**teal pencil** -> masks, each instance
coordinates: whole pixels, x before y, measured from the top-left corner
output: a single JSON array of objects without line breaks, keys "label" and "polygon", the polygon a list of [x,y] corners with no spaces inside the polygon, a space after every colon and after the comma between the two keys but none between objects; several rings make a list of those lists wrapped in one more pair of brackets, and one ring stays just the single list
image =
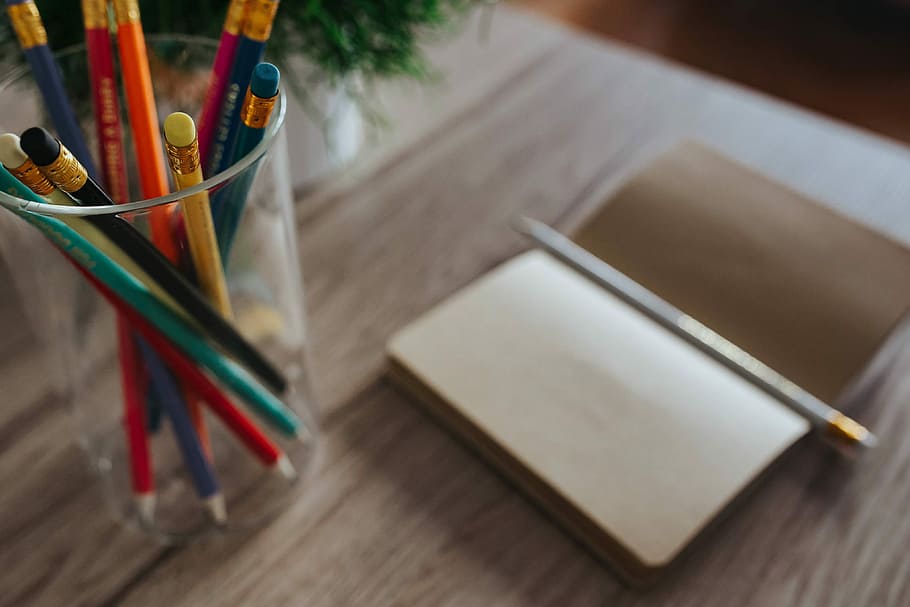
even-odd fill
[{"label": "teal pencil", "polygon": [[[245,370],[222,355],[209,345],[197,330],[159,300],[141,283],[74,230],[58,219],[17,209],[9,209],[38,229],[57,246],[93,274],[123,300],[133,307],[187,355],[208,370],[245,401],[258,414],[277,429],[291,436],[297,436],[302,429],[299,418],[282,402],[273,395]],[[16,197],[42,203],[39,197],[13,177],[8,171],[0,167],[0,188]]]}]

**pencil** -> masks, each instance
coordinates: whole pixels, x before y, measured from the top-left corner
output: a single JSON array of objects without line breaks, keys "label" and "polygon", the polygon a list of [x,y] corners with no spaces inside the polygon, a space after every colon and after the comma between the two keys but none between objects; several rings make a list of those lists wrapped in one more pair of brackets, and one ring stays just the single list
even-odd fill
[{"label": "pencil", "polygon": [[[152,198],[168,194],[169,190],[157,117],[157,112],[138,0],[113,0],[123,81],[143,198]],[[169,261],[178,265],[180,256],[179,243],[175,237],[171,225],[174,209],[173,204],[151,210],[149,217],[152,239],[155,245]],[[193,394],[187,394],[187,404],[192,419],[206,451],[210,452],[211,448],[203,414]]]},{"label": "pencil", "polygon": [[254,67],[262,61],[265,46],[270,36],[274,20],[280,0],[249,0],[247,11],[238,45],[229,83],[225,93],[218,119],[209,156],[203,160],[208,170],[206,174],[210,177],[230,166],[232,153],[240,123],[239,114],[244,95],[249,85]]},{"label": "pencil", "polygon": [[[93,105],[103,178],[103,183],[115,202],[122,203],[129,201],[129,191],[126,173],[126,162],[122,139],[122,128],[120,118],[120,109],[108,21],[108,0],[81,0],[90,80],[93,93]],[[64,145],[70,146],[63,139]]]},{"label": "pencil", "polygon": [[[239,161],[253,150],[262,140],[278,98],[280,75],[278,68],[269,63],[260,63],[254,69],[248,90],[241,108],[239,129],[236,145],[232,154],[232,164]],[[257,165],[249,168],[245,174],[239,176],[223,193],[219,193],[218,216],[216,220],[217,237],[221,252],[222,259],[228,260],[234,239],[252,183],[256,175]]]},{"label": "pencil", "polygon": [[212,142],[212,138],[229,80],[243,23],[247,0],[231,0],[227,12],[213,66],[205,99],[198,122],[198,128],[199,150],[201,158],[207,158]]},{"label": "pencil", "polygon": [[[232,317],[230,300],[207,192],[201,191],[182,200],[181,205],[184,216],[190,250],[197,279],[202,289],[217,310],[226,318]],[[198,141],[195,125],[191,117],[183,112],[174,112],[164,122],[166,149],[173,176],[179,191],[198,184],[203,180],[200,164]]]},{"label": "pencil", "polygon": [[[213,382],[206,377],[183,353],[158,332],[144,319],[134,318],[136,325],[141,326],[147,341],[168,364],[177,375],[189,383],[211,409],[243,444],[266,466],[275,469],[288,478],[292,478],[296,475],[293,466],[285,454],[222,393]],[[97,286],[120,311],[127,305],[99,283]]]},{"label": "pencil", "polygon": [[[141,190],[144,198],[152,198],[168,194],[169,190],[157,115],[157,111],[152,84],[144,34],[142,28],[138,0],[113,0],[114,11],[117,24],[117,37],[123,82],[139,174]],[[173,211],[173,205],[152,210],[150,220],[153,242],[171,262],[178,263],[179,249],[171,231],[170,217]]]},{"label": "pencil", "polygon": [[[97,215],[88,218],[125,250],[156,282],[175,299],[210,337],[258,375],[276,391],[283,392],[287,381],[271,363],[239,334],[235,328],[213,308],[199,291],[130,224],[118,216]],[[46,177],[60,189],[73,195],[75,199],[84,204],[113,205],[112,201],[89,177],[68,150],[43,129],[36,127],[24,131],[21,141],[23,149],[32,159]]]},{"label": "pencil", "polygon": [[[203,501],[215,521],[220,524],[226,523],[227,518],[225,504],[212,466],[203,449],[187,411],[180,403],[180,394],[176,383],[154,354],[150,345],[141,338],[136,341],[140,349],[145,355],[151,372],[165,380],[152,384],[152,389],[156,391],[158,399],[169,419],[187,468],[199,496]],[[88,272],[81,268],[81,272],[88,277]]]},{"label": "pencil", "polygon": [[[103,181],[115,202],[129,202],[129,194],[117,87],[108,21],[108,0],[81,0],[90,81],[93,95],[93,108]],[[149,428],[142,412],[144,402],[140,382],[140,369],[135,366],[143,364],[135,350],[136,346],[127,326],[118,315],[117,325],[118,345],[124,400],[124,418],[128,436],[134,494],[141,518],[147,524],[151,524],[155,502],[153,478],[147,444]]]},{"label": "pencil", "polygon": [[74,153],[93,176],[97,178],[94,162],[82,133],[75,113],[70,103],[62,81],[59,68],[48,45],[47,34],[37,8],[32,0],[5,0],[11,22],[41,94],[47,110],[61,139]]},{"label": "pencil", "polygon": [[[307,431],[293,411],[273,395],[242,367],[237,365],[213,348],[193,326],[160,299],[152,294],[143,284],[101,251],[81,234],[57,218],[17,209],[8,209],[37,229],[63,252],[87,269],[128,305],[125,313],[131,325],[138,328],[136,320],[144,319],[190,358],[207,370],[249,405],[268,423],[288,436],[306,439]],[[43,202],[41,198],[22,184],[4,168],[0,167],[0,189],[27,201]]]},{"label": "pencil", "polygon": [[[141,374],[138,367],[139,363],[129,329],[122,317],[117,315],[118,354],[124,410],[124,420],[129,456],[133,496],[140,519],[145,525],[150,525],[154,518],[155,497],[154,480],[149,452],[147,427],[144,419]],[[65,194],[56,189],[43,175],[21,149],[18,136],[8,133],[0,136],[0,162],[10,173],[36,194],[55,204],[72,205],[73,201]],[[104,237],[89,224],[85,224],[87,236],[101,242]],[[76,229],[82,219],[76,218],[69,224]]]},{"label": "pencil", "polygon": [[545,224],[528,218],[522,218],[516,229],[532,239],[536,245],[640,312],[644,315],[806,419],[817,429],[825,431],[829,436],[844,444],[871,447],[877,443],[876,437],[866,428],[807,392],[737,346],[669,303]]}]

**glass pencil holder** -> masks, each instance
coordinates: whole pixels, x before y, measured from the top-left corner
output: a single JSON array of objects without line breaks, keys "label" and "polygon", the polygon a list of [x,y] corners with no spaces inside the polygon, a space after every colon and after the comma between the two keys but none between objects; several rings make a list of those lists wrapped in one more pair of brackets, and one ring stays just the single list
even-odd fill
[{"label": "glass pencil holder", "polygon": [[[318,430],[307,370],[305,316],[284,120],[287,99],[280,93],[260,143],[228,169],[178,192],[167,169],[171,195],[142,200],[126,99],[117,88],[131,202],[116,205],[68,206],[39,201],[5,186],[0,194],[0,252],[13,283],[4,296],[17,297],[34,334],[40,361],[47,369],[48,390],[72,412],[76,435],[99,479],[107,502],[119,519],[166,542],[183,542],[264,525],[291,501],[311,476],[319,456]],[[215,323],[201,322],[171,291],[156,289],[155,280],[95,248],[89,233],[100,217],[124,219],[150,241],[156,241],[150,225],[164,217],[181,254],[175,264],[192,284],[196,280],[186,239],[185,199],[206,192],[213,213],[236,218],[229,248],[219,241],[231,312],[229,322],[244,345],[250,345],[284,381],[285,389],[241,355]],[[159,123],[176,110],[197,117],[206,93],[216,42],[187,36],[148,36],[147,48]],[[0,84],[1,131],[19,133],[31,126],[42,126],[57,134],[28,68],[9,74]],[[101,168],[85,47],[79,46],[56,54],[65,85],[99,172]],[[82,264],[103,286],[95,286],[73,266]],[[102,292],[106,287],[121,304],[118,308]],[[138,321],[123,308],[142,312]],[[116,267],[127,272],[115,281]]]}]

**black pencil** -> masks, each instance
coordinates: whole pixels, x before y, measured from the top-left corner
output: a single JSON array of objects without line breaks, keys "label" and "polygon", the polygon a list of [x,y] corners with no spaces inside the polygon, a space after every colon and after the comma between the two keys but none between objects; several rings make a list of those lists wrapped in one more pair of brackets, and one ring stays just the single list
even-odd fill
[{"label": "black pencil", "polygon": [[[211,306],[205,298],[156,247],[126,220],[116,215],[98,215],[85,217],[114,242],[154,280],[175,299],[210,337],[262,379],[269,387],[280,394],[286,389],[286,380],[242,335]],[[27,130],[21,135],[21,146],[50,181],[81,205],[114,205],[113,201],[88,175],[86,170],[64,146],[43,128],[35,127]]]}]

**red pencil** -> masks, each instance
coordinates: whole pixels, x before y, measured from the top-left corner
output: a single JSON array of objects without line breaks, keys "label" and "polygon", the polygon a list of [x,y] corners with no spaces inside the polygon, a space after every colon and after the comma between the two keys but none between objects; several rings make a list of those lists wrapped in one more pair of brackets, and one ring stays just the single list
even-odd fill
[{"label": "red pencil", "polygon": [[105,189],[116,203],[124,203],[129,201],[129,191],[127,179],[125,154],[122,138],[122,130],[116,77],[109,29],[107,0],[81,0],[90,80],[93,92],[93,106]]},{"label": "red pencil", "polygon": [[80,272],[114,307],[124,317],[128,320],[133,329],[140,333],[168,364],[172,371],[198,394],[243,444],[267,466],[276,469],[289,478],[295,477],[295,470],[286,455],[254,424],[234,405],[225,397],[217,386],[180,350],[174,346],[153,327],[142,315],[119,298],[94,276],[77,263],[72,263]]},{"label": "red pencil", "polygon": [[213,64],[208,88],[204,104],[197,125],[200,158],[203,166],[207,165],[209,151],[225,93],[229,82],[239,39],[245,16],[247,0],[230,0],[219,44]]},{"label": "red pencil", "polygon": [[[108,23],[107,0],[81,0],[90,80],[93,93],[93,107],[104,183],[113,199],[118,203],[129,202],[129,194],[118,95]],[[154,478],[148,443],[148,431],[144,399],[141,363],[127,323],[118,315],[117,330],[121,380],[124,403],[124,420],[129,451],[133,494],[141,519],[149,525],[153,520],[155,501]]]},{"label": "red pencil", "polygon": [[[148,440],[148,432],[145,408],[141,390],[144,383],[140,380],[139,362],[136,349],[129,327],[122,315],[117,320],[117,329],[120,359],[120,368],[124,399],[124,421],[128,445],[133,494],[141,518],[144,523],[150,524],[153,520],[155,502],[154,481],[152,471]],[[81,269],[80,264],[73,263]]]}]

